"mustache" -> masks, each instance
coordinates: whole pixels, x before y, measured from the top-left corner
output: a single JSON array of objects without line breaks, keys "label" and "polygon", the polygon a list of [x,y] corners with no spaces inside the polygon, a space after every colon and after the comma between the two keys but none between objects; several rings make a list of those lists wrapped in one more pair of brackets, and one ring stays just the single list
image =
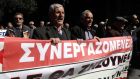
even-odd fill
[{"label": "mustache", "polygon": [[59,17],[54,18],[58,20],[63,20],[65,18],[63,16],[59,16]]},{"label": "mustache", "polygon": [[57,20],[63,20],[64,18],[65,17],[61,17],[57,18]]}]

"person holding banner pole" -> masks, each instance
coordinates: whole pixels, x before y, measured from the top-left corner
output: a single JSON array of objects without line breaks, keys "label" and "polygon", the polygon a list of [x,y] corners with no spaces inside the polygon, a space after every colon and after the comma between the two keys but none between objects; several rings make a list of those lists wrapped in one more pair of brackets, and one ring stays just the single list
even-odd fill
[{"label": "person holding banner pole", "polygon": [[50,40],[54,43],[59,43],[61,39],[62,40],[70,40],[71,38],[71,36],[70,31],[65,28],[64,23],[65,13],[63,5],[57,3],[53,3],[55,4],[50,5],[49,10],[49,14],[50,22],[49,26],[48,26],[41,30],[37,29],[34,30],[33,37],[35,39]]}]

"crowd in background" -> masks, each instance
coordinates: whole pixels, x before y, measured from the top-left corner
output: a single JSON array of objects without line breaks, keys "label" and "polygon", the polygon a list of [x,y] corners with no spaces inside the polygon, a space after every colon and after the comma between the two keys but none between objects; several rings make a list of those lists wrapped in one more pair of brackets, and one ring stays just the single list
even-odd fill
[{"label": "crowd in background", "polygon": [[[138,15],[134,14],[129,17],[126,18],[121,16],[117,16],[112,18],[108,18],[104,20],[106,21],[101,21],[98,23],[94,24],[94,13],[93,13],[89,10],[84,10],[81,14],[80,20],[79,18],[76,20],[79,20],[79,24],[72,26],[70,25],[72,24],[67,23],[64,21],[65,17],[65,13],[63,5],[55,3],[55,4],[50,5],[49,12],[48,12],[50,20],[48,22],[42,21],[44,20],[39,21],[39,25],[37,27],[36,24],[33,20],[28,22],[28,25],[25,25],[24,22],[24,16],[22,13],[18,12],[13,16],[13,21],[15,22],[8,22],[6,26],[0,26],[0,29],[7,29],[6,36],[15,37],[20,37],[33,39],[46,40],[50,40],[54,43],[58,43],[62,40],[86,40],[97,39],[109,37],[124,36],[129,36],[131,35],[133,39],[133,51],[134,55],[132,59],[132,66],[136,66],[140,67],[138,63],[136,61],[138,57],[140,57],[139,52],[140,54],[140,24],[139,20]],[[133,64],[137,64],[138,65],[133,65]],[[133,62],[134,61],[136,62]]]}]

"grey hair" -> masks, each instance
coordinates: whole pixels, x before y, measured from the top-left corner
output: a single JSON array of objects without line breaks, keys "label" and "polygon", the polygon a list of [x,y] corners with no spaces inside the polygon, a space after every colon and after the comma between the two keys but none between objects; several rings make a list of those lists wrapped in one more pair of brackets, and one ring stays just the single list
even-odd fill
[{"label": "grey hair", "polygon": [[89,10],[84,10],[81,14],[81,19],[83,19],[86,14],[89,13],[93,13]]},{"label": "grey hair", "polygon": [[54,11],[56,8],[63,7],[64,9],[63,5],[56,3],[52,4],[51,4],[49,8],[49,15],[51,15]]}]

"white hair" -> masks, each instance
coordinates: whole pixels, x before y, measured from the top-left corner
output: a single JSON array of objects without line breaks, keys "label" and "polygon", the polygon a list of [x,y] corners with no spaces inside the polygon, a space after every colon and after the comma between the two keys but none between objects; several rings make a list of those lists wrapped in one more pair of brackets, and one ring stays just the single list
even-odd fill
[{"label": "white hair", "polygon": [[84,10],[81,14],[81,18],[83,19],[87,13],[91,13],[91,14],[93,13],[89,10]]},{"label": "white hair", "polygon": [[51,15],[54,11],[56,8],[63,7],[64,9],[63,5],[56,3],[52,4],[51,4],[49,8],[49,15]]}]

